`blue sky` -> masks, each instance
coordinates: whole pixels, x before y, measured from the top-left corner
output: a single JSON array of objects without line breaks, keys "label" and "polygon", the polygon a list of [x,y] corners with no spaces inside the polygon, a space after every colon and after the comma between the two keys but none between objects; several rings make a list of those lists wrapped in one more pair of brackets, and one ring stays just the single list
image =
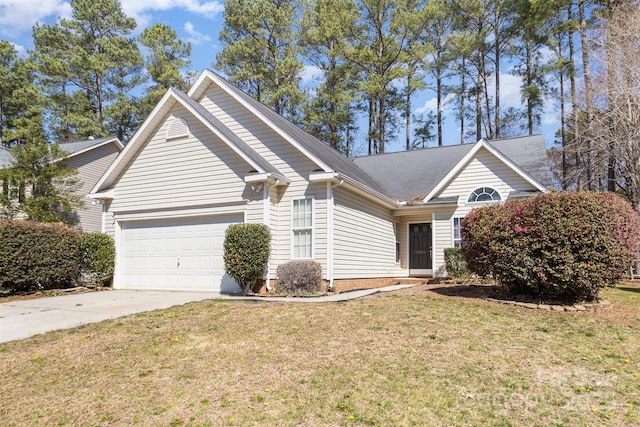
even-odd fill
[{"label": "blue sky", "polygon": [[[158,22],[170,25],[177,33],[180,38],[192,44],[192,69],[198,73],[205,68],[212,68],[216,55],[220,50],[218,35],[223,23],[224,1],[192,0],[121,0],[123,11],[136,20],[138,26],[134,35],[138,35],[146,28]],[[61,0],[0,0],[0,39],[11,41],[22,54],[33,48],[31,30],[35,23],[46,24],[53,24],[60,18],[71,18],[71,9],[69,1]],[[514,107],[521,108],[519,77],[509,74],[507,63],[501,76],[501,103],[503,108]],[[552,144],[555,131],[558,127],[559,116],[556,104],[550,101],[546,104],[542,131],[548,146]],[[458,143],[459,128],[451,115],[453,104],[445,105],[445,113],[448,113],[444,123],[444,135],[445,145]],[[433,92],[427,90],[415,97],[414,108],[415,113],[424,113],[435,110],[435,98]],[[360,134],[356,136],[356,154],[366,154],[366,122],[361,125]],[[318,77],[318,72],[311,67],[305,67],[302,77],[306,86],[313,86],[313,79]],[[400,133],[397,141],[387,146],[387,151],[395,151],[404,149],[404,134]]]}]

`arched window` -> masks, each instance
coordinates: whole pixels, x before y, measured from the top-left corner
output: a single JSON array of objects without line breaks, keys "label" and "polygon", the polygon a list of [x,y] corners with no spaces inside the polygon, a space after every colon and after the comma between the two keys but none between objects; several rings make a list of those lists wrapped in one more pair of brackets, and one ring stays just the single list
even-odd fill
[{"label": "arched window", "polygon": [[497,191],[492,188],[488,187],[481,187],[472,192],[468,199],[468,202],[481,202],[500,201],[501,199],[500,195]]}]

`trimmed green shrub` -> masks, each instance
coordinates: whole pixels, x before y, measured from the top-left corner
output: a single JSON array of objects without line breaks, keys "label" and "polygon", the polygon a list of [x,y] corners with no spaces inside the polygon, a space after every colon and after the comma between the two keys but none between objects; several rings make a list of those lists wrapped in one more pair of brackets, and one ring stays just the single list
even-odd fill
[{"label": "trimmed green shrub", "polygon": [[79,254],[80,268],[84,280],[99,285],[109,285],[114,274],[115,254],[115,247],[114,240],[106,234],[97,232],[83,234],[81,240]]},{"label": "trimmed green shrub", "polygon": [[81,237],[80,233],[75,229],[60,223],[48,224],[29,221],[0,221],[0,286],[17,291],[25,291],[33,289],[48,289],[68,287],[72,285],[78,275],[79,267],[78,255]]},{"label": "trimmed green shrub", "polygon": [[470,273],[468,269],[465,261],[462,254],[462,249],[458,247],[453,248],[445,248],[444,251],[445,266],[448,276],[455,279],[465,279],[469,277]]},{"label": "trimmed green shrub", "polygon": [[637,215],[628,202],[619,196],[611,193],[581,192],[554,192],[526,199],[475,209],[462,222],[463,255],[471,272],[484,276],[490,276],[512,293],[532,294],[545,299],[568,300],[594,300],[603,286],[615,284],[629,269],[635,256],[638,243],[638,228]]},{"label": "trimmed green shrub", "polygon": [[268,227],[262,224],[233,224],[228,227],[225,234],[224,249],[224,258],[226,273],[237,282],[245,293],[251,292],[259,279],[263,276],[269,259],[270,251],[270,233]]},{"label": "trimmed green shrub", "polygon": [[294,260],[278,266],[277,271],[277,279],[276,290],[295,295],[307,293],[312,293],[320,291],[322,283],[322,269],[320,264],[316,261]]}]

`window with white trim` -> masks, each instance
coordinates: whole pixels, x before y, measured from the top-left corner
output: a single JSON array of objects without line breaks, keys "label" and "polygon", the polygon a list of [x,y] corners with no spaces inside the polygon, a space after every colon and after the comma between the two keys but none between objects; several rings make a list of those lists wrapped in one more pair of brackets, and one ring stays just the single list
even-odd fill
[{"label": "window with white trim", "polygon": [[313,213],[313,199],[309,198],[293,200],[292,220],[293,238],[293,258],[298,259],[312,259]]},{"label": "window with white trim", "polygon": [[463,218],[461,217],[454,217],[453,220],[453,245],[457,248],[462,247],[461,225]]},{"label": "window with white trim", "polygon": [[482,187],[473,191],[469,197],[467,202],[481,202],[500,201],[501,199],[500,195],[497,191],[490,187]]},{"label": "window with white trim", "polygon": [[400,263],[400,222],[396,221],[394,223],[395,244],[396,263]]}]

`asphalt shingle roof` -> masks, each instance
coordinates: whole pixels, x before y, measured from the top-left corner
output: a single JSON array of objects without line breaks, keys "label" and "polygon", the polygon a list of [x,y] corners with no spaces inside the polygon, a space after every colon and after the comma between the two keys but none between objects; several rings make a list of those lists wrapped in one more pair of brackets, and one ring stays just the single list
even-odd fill
[{"label": "asphalt shingle roof", "polygon": [[[353,162],[374,179],[383,190],[383,194],[401,200],[412,200],[433,190],[477,143],[430,148],[412,151],[407,151],[355,158]],[[487,142],[520,167],[547,188],[551,188],[550,170],[543,138],[540,134],[539,135],[490,141]]]},{"label": "asphalt shingle roof", "polygon": [[222,82],[228,88],[245,102],[255,108],[268,119],[292,138],[313,155],[335,171],[363,184],[370,188],[383,194],[385,194],[383,190],[378,183],[357,165],[341,154],[294,124],[241,90],[213,71],[209,70],[213,74],[217,76]]}]

